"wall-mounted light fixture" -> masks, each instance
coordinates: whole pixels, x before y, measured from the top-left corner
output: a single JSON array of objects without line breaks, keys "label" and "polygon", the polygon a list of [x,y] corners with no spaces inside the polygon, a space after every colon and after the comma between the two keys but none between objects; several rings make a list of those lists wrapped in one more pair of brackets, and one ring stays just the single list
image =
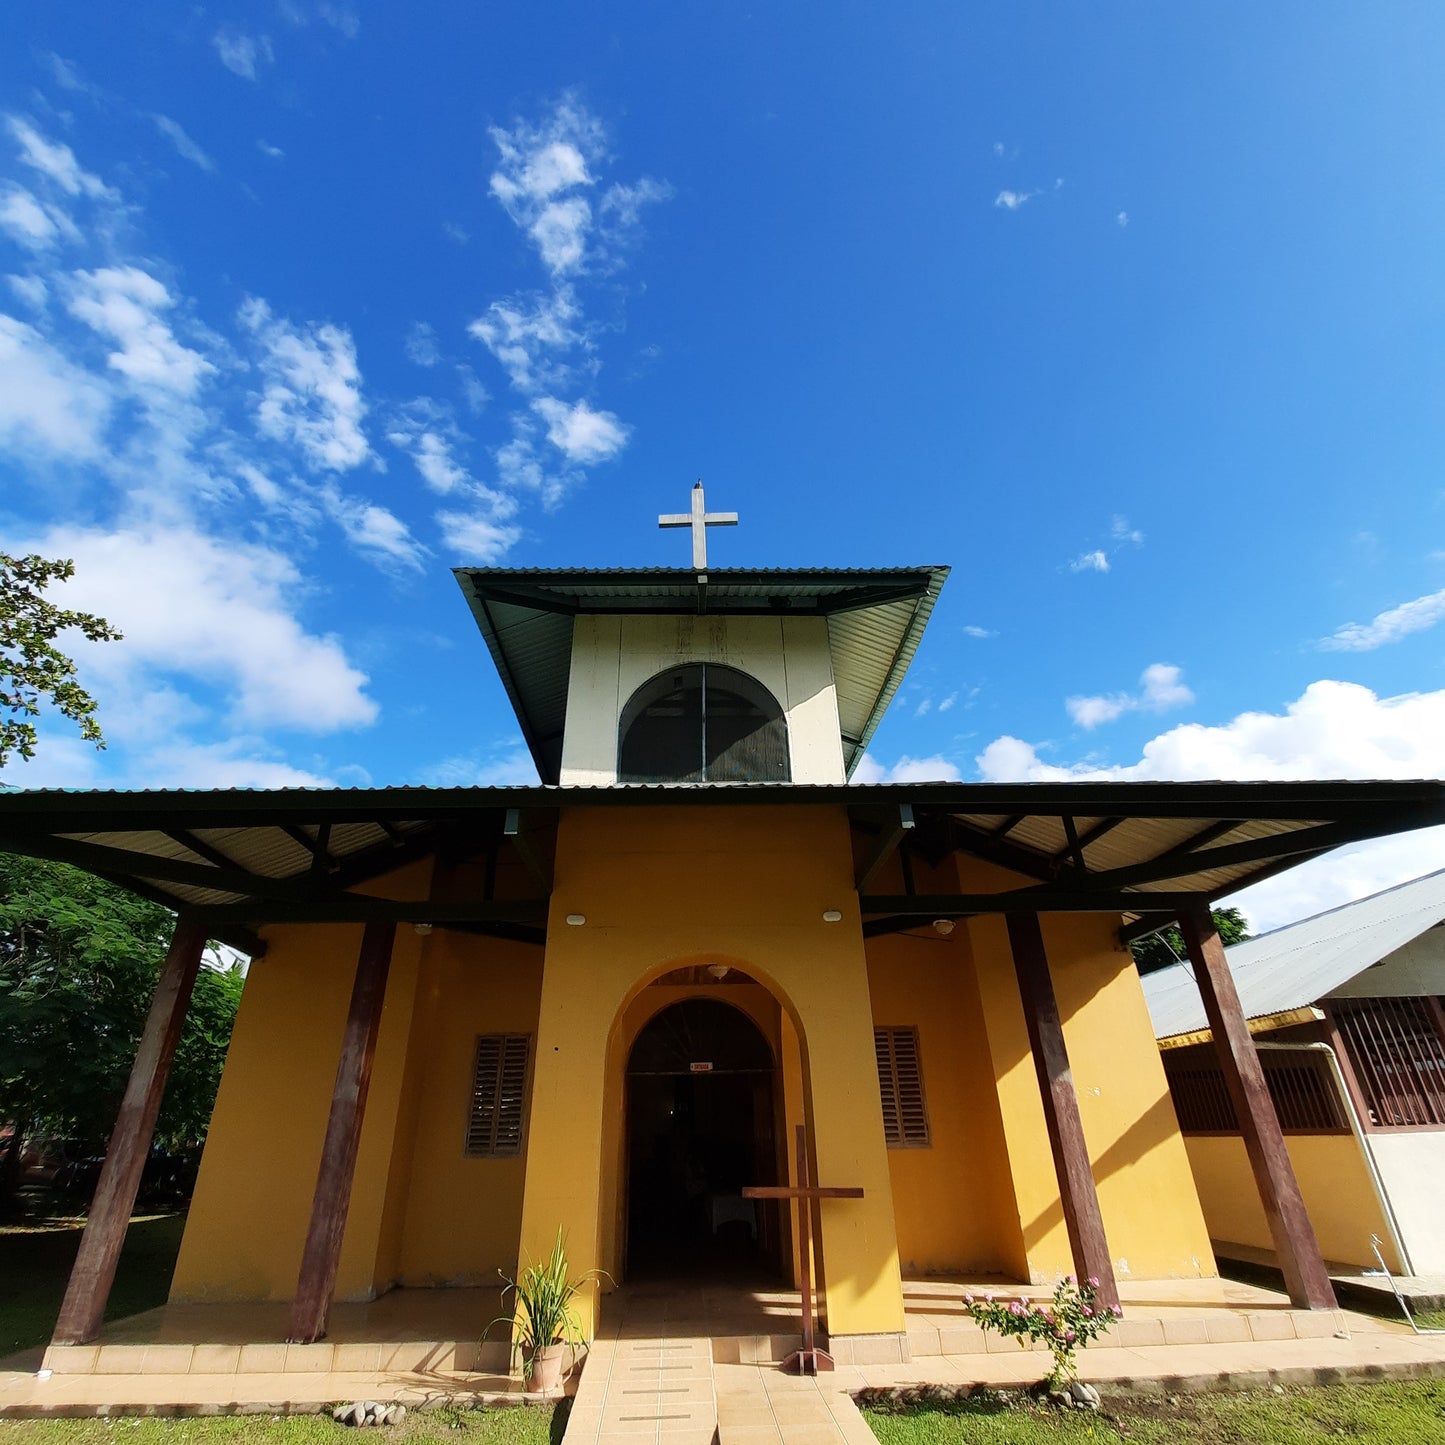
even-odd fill
[{"label": "wall-mounted light fixture", "polygon": [[823,912],[822,917],[823,921],[829,923],[836,923],[841,921],[843,916],[840,910],[830,909]]},{"label": "wall-mounted light fixture", "polygon": [[726,977],[730,971],[730,966],[715,963],[707,967],[707,972],[715,981],[720,981]]},{"label": "wall-mounted light fixture", "polygon": [[933,921],[932,926],[941,937],[948,937],[955,929],[956,925],[954,920],[946,918],[940,918]]},{"label": "wall-mounted light fixture", "polygon": [[571,926],[581,926],[586,923],[586,919],[585,915],[578,913],[566,914],[565,922]]},{"label": "wall-mounted light fixture", "polygon": [[431,923],[422,922],[413,924],[413,930],[416,935],[420,937],[426,937],[432,934],[434,926]]}]

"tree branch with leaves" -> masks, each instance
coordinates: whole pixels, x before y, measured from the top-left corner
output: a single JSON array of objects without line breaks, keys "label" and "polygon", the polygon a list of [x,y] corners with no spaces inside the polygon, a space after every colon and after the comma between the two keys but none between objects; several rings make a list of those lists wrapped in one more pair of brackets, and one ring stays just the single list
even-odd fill
[{"label": "tree branch with leaves", "polygon": [[36,554],[17,557],[0,551],[0,767],[14,754],[28,761],[34,754],[39,739],[35,722],[46,702],[78,725],[82,738],[103,749],[104,739],[95,715],[98,703],[78,681],[75,662],[56,644],[60,635],[74,628],[91,642],[120,640],[122,634],[99,615],[60,607],[44,595],[51,583],[68,581],[75,573],[71,559],[48,559]]}]

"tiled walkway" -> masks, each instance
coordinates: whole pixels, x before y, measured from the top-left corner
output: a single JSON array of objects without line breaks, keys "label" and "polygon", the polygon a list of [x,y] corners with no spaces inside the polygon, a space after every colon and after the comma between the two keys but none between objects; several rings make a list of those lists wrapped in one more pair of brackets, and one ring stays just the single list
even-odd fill
[{"label": "tiled walkway", "polygon": [[[567,1445],[710,1445],[715,1436],[720,1445],[873,1445],[851,1396],[859,1390],[920,1384],[1009,1386],[1037,1381],[1047,1363],[1040,1355],[978,1332],[963,1313],[964,1291],[983,1292],[988,1282],[930,1280],[907,1283],[909,1362],[847,1364],[816,1380],[785,1376],[771,1362],[796,1345],[795,1294],[712,1283],[626,1288],[607,1298],[598,1341],[577,1380]],[[239,1340],[273,1328],[274,1321],[212,1306],[214,1317],[155,1313],[106,1330],[105,1348],[74,1359],[78,1372],[39,1376],[34,1369],[0,1369],[0,1413],[157,1413],[302,1412],[334,1401],[370,1398],[412,1403],[518,1400],[517,1381],[479,1373],[461,1351],[485,1302],[464,1292],[412,1292],[340,1317],[330,1359],[315,1346],[294,1357],[277,1345],[278,1362],[248,1371]],[[1215,1385],[1225,1375],[1236,1385],[1445,1372],[1445,1337],[1415,1336],[1400,1324],[1349,1314],[1293,1312],[1283,1297],[1252,1286],[1197,1280],[1124,1286],[1126,1316],[1117,1333],[1080,1356],[1084,1378],[1120,1388],[1178,1391]],[[1018,1286],[997,1284],[998,1292],[1023,1293]],[[377,1331],[396,1343],[376,1345]]]}]

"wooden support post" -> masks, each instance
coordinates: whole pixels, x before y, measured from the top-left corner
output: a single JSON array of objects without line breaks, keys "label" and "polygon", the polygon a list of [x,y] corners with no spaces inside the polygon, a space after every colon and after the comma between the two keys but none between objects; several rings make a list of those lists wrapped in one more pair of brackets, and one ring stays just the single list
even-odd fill
[{"label": "wooden support post", "polygon": [[182,917],[178,920],[161,972],[107,1151],[53,1336],[54,1344],[81,1344],[93,1341],[99,1332],[160,1109],[169,1072],[207,940],[205,928]]},{"label": "wooden support post", "polygon": [[1208,904],[1202,900],[1180,911],[1180,929],[1202,998],[1228,1092],[1234,1108],[1290,1299],[1297,1308],[1336,1309],[1336,1299],[1286,1148],[1282,1131]]},{"label": "wooden support post", "polygon": [[290,1315],[288,1342],[313,1343],[325,1336],[351,1194],[372,1064],[384,1000],[396,925],[392,922],[369,922],[365,927],[345,1029],[297,1288]]},{"label": "wooden support post", "polygon": [[1055,994],[1037,913],[1010,914],[1006,921],[1060,1191],[1061,1203],[1077,1276],[1080,1280],[1097,1279],[1099,1301],[1109,1309],[1119,1307],[1119,1297],[1082,1125]]}]

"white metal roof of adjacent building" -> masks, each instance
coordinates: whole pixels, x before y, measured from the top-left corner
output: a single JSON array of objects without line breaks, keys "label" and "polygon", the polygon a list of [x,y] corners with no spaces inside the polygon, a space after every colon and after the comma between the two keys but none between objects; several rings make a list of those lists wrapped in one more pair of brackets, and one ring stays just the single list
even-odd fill
[{"label": "white metal roof of adjacent building", "polygon": [[[1228,947],[1225,954],[1247,1019],[1292,1011],[1317,1001],[1445,919],[1445,869]],[[1142,983],[1157,1037],[1164,1039],[1209,1028],[1191,968],[1183,963],[1145,975]]]}]

